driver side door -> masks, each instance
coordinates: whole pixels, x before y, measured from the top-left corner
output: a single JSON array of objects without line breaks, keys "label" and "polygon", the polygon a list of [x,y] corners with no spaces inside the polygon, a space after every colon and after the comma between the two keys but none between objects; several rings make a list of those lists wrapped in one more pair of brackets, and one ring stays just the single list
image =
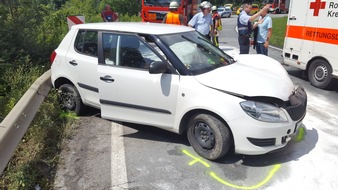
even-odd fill
[{"label": "driver side door", "polygon": [[[178,91],[180,79],[179,75],[170,73],[150,74],[148,71],[149,64],[154,61],[165,61],[163,57],[159,54],[137,35],[132,35],[104,32],[100,32],[99,37],[102,41],[104,51],[110,48],[112,53],[109,55],[112,62],[106,63],[106,58],[100,58],[104,61],[99,63],[98,67],[99,87],[99,92],[101,111],[101,117],[109,119],[156,126],[163,128],[172,128],[174,124]],[[104,56],[109,54],[102,54],[98,56]]]}]

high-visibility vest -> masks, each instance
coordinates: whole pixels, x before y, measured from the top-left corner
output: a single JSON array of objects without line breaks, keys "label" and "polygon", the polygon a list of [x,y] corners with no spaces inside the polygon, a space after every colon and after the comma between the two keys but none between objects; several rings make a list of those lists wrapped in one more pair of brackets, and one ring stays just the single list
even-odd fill
[{"label": "high-visibility vest", "polygon": [[180,20],[179,18],[180,14],[175,12],[176,13],[170,12],[168,12],[166,16],[166,24],[175,24],[180,25],[181,23],[180,24]]}]

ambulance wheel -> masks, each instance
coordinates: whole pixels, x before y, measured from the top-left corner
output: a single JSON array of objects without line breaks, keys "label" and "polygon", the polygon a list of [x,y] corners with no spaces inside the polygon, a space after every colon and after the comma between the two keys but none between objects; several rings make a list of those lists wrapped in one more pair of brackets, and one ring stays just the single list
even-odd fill
[{"label": "ambulance wheel", "polygon": [[230,131],[226,125],[221,121],[215,117],[211,115],[207,114],[195,114],[190,120],[188,124],[187,136],[190,143],[194,150],[201,156],[206,159],[212,160],[216,160],[221,158],[230,150],[231,135]]},{"label": "ambulance wheel", "polygon": [[326,61],[322,59],[315,59],[311,64],[309,68],[308,75],[309,80],[312,85],[319,88],[324,89],[329,87],[332,80],[332,69],[329,63]]}]

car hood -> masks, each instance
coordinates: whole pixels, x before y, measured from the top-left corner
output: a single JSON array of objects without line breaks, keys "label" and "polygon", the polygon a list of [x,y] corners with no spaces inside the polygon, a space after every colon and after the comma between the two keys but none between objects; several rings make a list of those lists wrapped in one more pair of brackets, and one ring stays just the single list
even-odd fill
[{"label": "car hood", "polygon": [[237,56],[237,62],[227,66],[221,67],[212,71],[199,75],[195,76],[195,79],[205,86],[235,94],[253,97],[256,96],[265,96],[278,98],[284,101],[287,101],[294,88],[294,86],[288,74],[279,62],[265,55],[241,55],[243,54]]}]

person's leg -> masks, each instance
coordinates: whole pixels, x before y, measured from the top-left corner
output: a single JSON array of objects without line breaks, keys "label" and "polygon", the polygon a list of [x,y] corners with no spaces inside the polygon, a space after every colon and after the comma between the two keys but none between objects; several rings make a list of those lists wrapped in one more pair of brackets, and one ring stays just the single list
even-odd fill
[{"label": "person's leg", "polygon": [[262,53],[267,56],[268,56],[268,48],[265,48],[263,44],[262,51]]},{"label": "person's leg", "polygon": [[247,54],[249,53],[250,45],[250,41],[248,36],[240,36],[238,37],[240,49],[240,54]]},{"label": "person's leg", "polygon": [[214,37],[214,42],[215,46],[219,47],[219,43],[218,36],[214,36],[213,39]]},{"label": "person's leg", "polygon": [[262,49],[262,43],[257,43],[256,46],[256,50],[257,54],[263,54]]}]

